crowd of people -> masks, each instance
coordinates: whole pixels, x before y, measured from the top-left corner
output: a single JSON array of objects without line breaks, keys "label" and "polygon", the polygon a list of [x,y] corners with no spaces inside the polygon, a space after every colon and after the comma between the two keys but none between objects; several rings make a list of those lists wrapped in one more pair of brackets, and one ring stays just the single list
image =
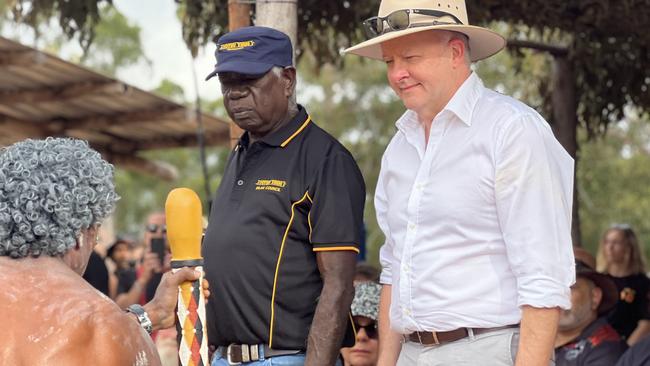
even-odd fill
[{"label": "crowd of people", "polygon": [[[646,265],[641,244],[631,227],[617,224],[607,229],[603,235],[598,248],[598,260],[584,248],[575,247],[576,282],[571,288],[571,309],[563,311],[560,316],[558,331],[555,341],[555,363],[559,366],[629,366],[650,365],[650,334],[646,324],[650,321],[650,280],[645,272]],[[152,213],[144,226],[144,239],[139,243],[130,239],[119,238],[110,246],[104,260],[97,254],[100,262],[89,261],[86,277],[94,266],[112,269],[106,279],[100,282],[89,280],[98,290],[109,289],[110,296],[123,308],[134,302],[145,304],[148,298],[145,291],[149,287],[155,289],[159,282],[159,275],[169,269],[151,249],[150,240],[156,237],[164,237],[164,214]],[[350,310],[356,336],[354,346],[341,348],[340,359],[344,366],[377,366],[379,347],[379,333],[377,327],[381,286],[379,282],[380,270],[371,264],[361,261],[356,267],[354,281],[355,293]],[[156,341],[163,365],[177,365],[175,333]]]}]

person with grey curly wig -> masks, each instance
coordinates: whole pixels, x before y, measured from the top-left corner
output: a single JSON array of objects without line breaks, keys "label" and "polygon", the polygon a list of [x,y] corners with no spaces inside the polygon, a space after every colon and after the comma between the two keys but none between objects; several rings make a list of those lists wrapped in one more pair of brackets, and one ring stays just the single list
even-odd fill
[{"label": "person with grey curly wig", "polygon": [[113,183],[113,167],[84,141],[65,138],[48,138],[44,140],[26,140],[2,149],[0,156],[0,309],[5,316],[0,341],[3,346],[2,363],[9,365],[160,365],[160,359],[146,330],[172,327],[179,284],[199,278],[199,274],[188,268],[164,276],[153,300],[140,308],[144,314],[131,314],[121,311],[117,305],[82,279],[91,253],[96,244],[99,225],[113,210],[118,199]]}]

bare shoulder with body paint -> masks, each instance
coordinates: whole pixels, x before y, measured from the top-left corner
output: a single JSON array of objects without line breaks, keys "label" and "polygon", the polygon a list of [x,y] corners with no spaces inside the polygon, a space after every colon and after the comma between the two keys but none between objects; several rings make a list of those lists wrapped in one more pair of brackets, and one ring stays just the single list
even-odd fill
[{"label": "bare shoulder with body paint", "polygon": [[4,364],[20,365],[91,365],[160,366],[160,360],[151,339],[132,316],[122,312],[115,303],[92,287],[60,261],[54,258],[37,258],[15,259],[0,257],[0,312],[3,326],[0,332],[0,358]]}]

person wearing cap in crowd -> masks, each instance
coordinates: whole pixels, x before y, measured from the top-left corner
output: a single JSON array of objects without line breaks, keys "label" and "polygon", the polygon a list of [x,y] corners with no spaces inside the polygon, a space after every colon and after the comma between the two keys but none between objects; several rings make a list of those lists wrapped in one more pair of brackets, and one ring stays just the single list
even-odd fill
[{"label": "person wearing cap in crowd", "polygon": [[560,310],[570,308],[570,287],[575,278],[574,263],[571,247],[571,218],[574,161],[556,139],[548,123],[535,111],[521,102],[488,89],[471,67],[471,63],[494,55],[505,46],[504,37],[490,30],[469,24],[464,0],[381,0],[378,15],[363,22],[370,39],[350,48],[344,52],[386,62],[388,82],[408,110],[396,121],[397,131],[383,155],[375,196],[377,220],[387,239],[380,251],[382,293],[380,307],[380,365],[443,365],[470,364],[511,365],[515,356],[517,365],[546,365],[550,363]]},{"label": "person wearing cap in crowd", "polygon": [[373,366],[377,364],[378,352],[378,338],[377,323],[379,300],[381,286],[374,282],[360,282],[355,285],[355,295],[351,307],[351,314],[353,318],[356,334],[356,341],[353,347],[342,348],[341,353],[344,362],[344,366]]},{"label": "person wearing cap in crowd", "polygon": [[574,252],[576,260],[576,282],[571,288],[571,309],[562,311],[559,321],[558,332],[555,342],[555,356],[556,366],[610,366],[615,364],[627,348],[627,344],[607,321],[607,313],[615,306],[618,299],[618,292],[614,283],[608,276],[597,272],[594,268],[595,260],[587,251],[581,248],[576,248]]},{"label": "person wearing cap in crowd", "polygon": [[287,35],[274,29],[257,26],[241,28],[222,36],[217,43],[217,66],[208,78],[218,75],[226,111],[235,123],[245,131],[231,153],[222,179],[213,201],[203,244],[204,267],[214,293],[207,310],[209,342],[215,349],[212,365],[234,364],[335,365],[342,343],[352,345],[354,335],[348,312],[352,300],[356,257],[361,237],[365,190],[363,178],[351,154],[337,141],[314,123],[304,107],[295,102],[296,75],[291,43]]},{"label": "person wearing cap in crowd", "polygon": [[[174,323],[179,284],[200,278],[196,271],[186,268],[164,275],[153,300],[143,306],[135,305],[129,307],[129,313],[123,311],[111,300],[90,286],[82,277],[98,238],[99,225],[113,210],[118,199],[113,182],[113,167],[84,141],[66,138],[48,138],[44,140],[25,140],[4,148],[0,153],[0,296],[3,330],[0,334],[0,358],[2,365],[50,365],[63,366],[92,365],[96,366],[135,365],[159,366],[160,362],[149,334],[152,330],[171,327]],[[209,296],[208,287],[204,282],[205,293]]]}]

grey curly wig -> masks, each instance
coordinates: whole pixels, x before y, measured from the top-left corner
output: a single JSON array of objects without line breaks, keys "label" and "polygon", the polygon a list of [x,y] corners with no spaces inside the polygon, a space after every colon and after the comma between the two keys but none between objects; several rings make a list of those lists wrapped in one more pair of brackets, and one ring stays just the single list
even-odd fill
[{"label": "grey curly wig", "polygon": [[74,246],[81,231],[99,223],[111,213],[119,197],[115,192],[113,181],[113,166],[104,160],[99,153],[89,147],[88,142],[67,138],[49,138],[42,140],[27,139],[0,150],[0,256],[9,256],[13,258],[36,257],[41,255],[54,256],[61,256]]}]

